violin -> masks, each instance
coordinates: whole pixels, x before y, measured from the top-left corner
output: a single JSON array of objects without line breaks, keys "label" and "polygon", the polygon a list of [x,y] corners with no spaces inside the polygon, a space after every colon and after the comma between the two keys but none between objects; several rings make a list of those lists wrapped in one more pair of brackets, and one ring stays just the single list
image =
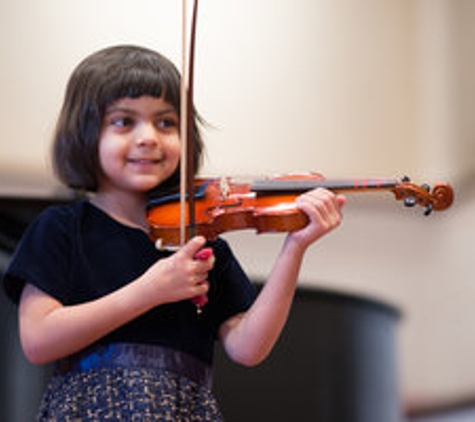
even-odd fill
[{"label": "violin", "polygon": [[[230,177],[214,178],[195,178],[193,198],[194,208],[194,221],[185,220],[187,240],[194,235],[202,235],[208,240],[213,240],[222,233],[238,230],[253,229],[258,233],[279,233],[299,230],[308,224],[308,216],[297,208],[295,201],[298,195],[310,190],[321,187],[337,193],[344,192],[371,192],[384,190],[393,192],[397,200],[402,200],[407,207],[418,206],[424,207],[424,214],[429,215],[433,211],[440,211],[449,207],[453,201],[453,191],[451,186],[445,183],[437,183],[432,189],[427,185],[418,186],[405,177],[401,180],[393,179],[323,179],[319,174],[305,174],[263,178],[248,182],[239,182]],[[150,229],[150,236],[158,247],[176,247],[180,245],[180,192],[173,192],[149,200],[147,208],[147,219]]]}]

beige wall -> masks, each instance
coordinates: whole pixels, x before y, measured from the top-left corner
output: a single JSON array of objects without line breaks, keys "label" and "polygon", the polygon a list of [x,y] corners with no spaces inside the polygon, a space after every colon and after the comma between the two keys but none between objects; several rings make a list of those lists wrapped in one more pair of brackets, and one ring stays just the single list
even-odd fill
[{"label": "beige wall", "polygon": [[[475,22],[475,2],[468,0],[322,0],[208,0],[201,5],[197,45],[196,82],[196,102],[202,114],[215,127],[206,132],[208,153],[204,173],[215,175],[228,175],[320,170],[330,177],[411,175],[416,182],[450,180],[456,186],[457,202],[450,211],[427,218],[394,202],[390,194],[350,197],[343,227],[310,252],[303,269],[302,283],[339,289],[380,299],[398,305],[405,314],[400,330],[401,384],[405,398],[439,400],[470,394],[475,387],[475,378],[470,369],[475,343],[469,328],[475,319],[472,303],[475,293],[470,257],[475,237],[473,175],[475,171],[474,83],[475,63],[473,45]],[[93,50],[116,43],[137,43],[160,50],[179,64],[181,41],[181,3],[176,0],[28,1],[0,1],[0,187],[4,192],[26,190],[19,183],[52,185],[48,164],[49,138],[62,97],[65,82],[75,64]],[[251,275],[260,277],[269,270],[281,237],[235,233],[228,236]]]}]

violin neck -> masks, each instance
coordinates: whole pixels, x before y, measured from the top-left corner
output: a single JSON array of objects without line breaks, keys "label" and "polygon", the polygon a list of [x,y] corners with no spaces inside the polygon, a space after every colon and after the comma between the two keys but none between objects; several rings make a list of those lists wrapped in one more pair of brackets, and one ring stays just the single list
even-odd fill
[{"label": "violin neck", "polygon": [[276,194],[289,194],[303,192],[318,188],[324,188],[336,192],[370,190],[389,190],[395,188],[400,182],[395,179],[343,179],[307,180],[275,179],[264,179],[254,181],[251,185],[251,191],[256,192],[257,195]]}]

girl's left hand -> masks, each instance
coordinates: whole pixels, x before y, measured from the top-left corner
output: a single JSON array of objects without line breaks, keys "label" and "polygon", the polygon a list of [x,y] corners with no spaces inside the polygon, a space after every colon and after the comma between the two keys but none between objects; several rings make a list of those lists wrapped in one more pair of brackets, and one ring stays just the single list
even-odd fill
[{"label": "girl's left hand", "polygon": [[297,207],[302,211],[306,213],[309,218],[309,224],[302,229],[289,234],[289,237],[303,246],[307,247],[321,237],[339,226],[342,220],[342,208],[345,202],[345,197],[341,195],[337,195],[329,190],[321,188],[317,188],[299,196],[296,200]]}]

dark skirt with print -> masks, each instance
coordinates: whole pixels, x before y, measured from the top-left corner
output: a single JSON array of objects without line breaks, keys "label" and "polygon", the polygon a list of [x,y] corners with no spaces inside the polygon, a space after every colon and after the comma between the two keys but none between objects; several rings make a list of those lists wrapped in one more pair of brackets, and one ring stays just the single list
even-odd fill
[{"label": "dark skirt with print", "polygon": [[[130,353],[123,359],[123,353],[116,359],[111,359],[111,355],[108,351],[103,358],[97,359],[97,352],[94,352],[92,361],[89,355],[84,366],[85,360],[76,361],[65,370],[61,369],[51,380],[43,398],[38,415],[38,421],[174,421],[178,422],[199,421],[223,421],[216,399],[212,393],[209,382],[195,377],[193,371],[191,377],[176,370],[176,363],[170,370],[161,367],[164,362],[161,358],[158,364],[143,366],[143,359],[130,358]],[[183,367],[183,355],[179,355],[179,367]]]}]

